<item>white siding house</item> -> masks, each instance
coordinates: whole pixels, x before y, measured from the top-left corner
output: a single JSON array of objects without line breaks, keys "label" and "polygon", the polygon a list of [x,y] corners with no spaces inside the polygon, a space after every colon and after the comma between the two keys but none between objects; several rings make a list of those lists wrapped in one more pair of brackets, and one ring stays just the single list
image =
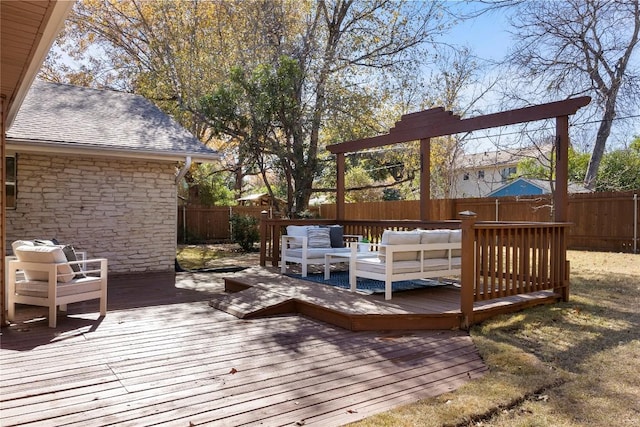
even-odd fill
[{"label": "white siding house", "polygon": [[541,164],[548,166],[552,146],[544,147],[532,147],[521,149],[490,151],[464,155],[456,164],[455,168],[456,172],[451,198],[484,197],[506,184],[509,177],[516,173],[518,163],[522,160],[529,158],[537,159]]}]

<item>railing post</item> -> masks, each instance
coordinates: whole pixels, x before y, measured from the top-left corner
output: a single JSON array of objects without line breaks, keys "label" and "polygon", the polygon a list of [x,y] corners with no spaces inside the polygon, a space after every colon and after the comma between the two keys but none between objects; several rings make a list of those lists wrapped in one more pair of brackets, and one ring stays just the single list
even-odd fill
[{"label": "railing post", "polygon": [[263,210],[260,216],[260,234],[261,238],[260,251],[260,266],[266,266],[266,257],[267,223],[266,223],[268,216],[268,212]]},{"label": "railing post", "polygon": [[473,311],[475,288],[475,264],[476,266],[475,235],[474,227],[477,216],[474,212],[469,211],[459,212],[458,216],[461,220],[462,238],[461,277],[461,307],[462,319],[461,328],[468,329],[473,323]]}]

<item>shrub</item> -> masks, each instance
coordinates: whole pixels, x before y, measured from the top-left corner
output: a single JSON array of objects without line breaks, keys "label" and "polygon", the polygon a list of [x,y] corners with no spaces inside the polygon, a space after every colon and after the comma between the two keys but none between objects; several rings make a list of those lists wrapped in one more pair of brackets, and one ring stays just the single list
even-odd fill
[{"label": "shrub", "polygon": [[231,223],[231,237],[234,242],[239,244],[242,250],[246,252],[252,251],[255,243],[256,243],[260,240],[260,236],[258,228],[258,219],[250,216],[235,214],[233,214],[230,219]]}]

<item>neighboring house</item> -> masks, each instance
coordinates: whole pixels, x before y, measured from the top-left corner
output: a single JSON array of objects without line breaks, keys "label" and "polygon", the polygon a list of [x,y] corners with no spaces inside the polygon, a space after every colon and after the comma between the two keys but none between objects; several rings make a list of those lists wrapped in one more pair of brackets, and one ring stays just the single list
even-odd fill
[{"label": "neighboring house", "polygon": [[19,239],[54,239],[70,244],[94,257],[109,258],[109,273],[173,272],[176,252],[177,208],[177,183],[191,162],[208,162],[218,159],[218,153],[208,148],[184,128],[143,97],[126,93],[35,81],[31,87],[12,125],[6,132],[7,191],[14,195],[7,200],[6,215],[8,251],[12,241]]},{"label": "neighboring house", "polygon": [[455,178],[452,188],[451,198],[475,197],[484,197],[506,184],[509,178],[516,173],[518,163],[522,160],[530,158],[538,159],[542,165],[548,166],[552,145],[541,147],[532,147],[479,153],[466,155],[456,162],[455,173]]},{"label": "neighboring house", "polygon": [[[488,194],[487,197],[527,196],[532,195],[552,194],[551,182],[547,180],[533,179],[528,179],[520,177],[508,183]],[[569,183],[568,188],[568,193],[583,193],[591,191],[580,184],[573,183]]]}]

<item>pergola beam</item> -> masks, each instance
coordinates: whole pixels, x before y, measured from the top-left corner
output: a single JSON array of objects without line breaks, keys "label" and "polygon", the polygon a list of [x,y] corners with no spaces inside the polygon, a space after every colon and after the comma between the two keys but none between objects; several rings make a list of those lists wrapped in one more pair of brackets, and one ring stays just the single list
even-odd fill
[{"label": "pergola beam", "polygon": [[401,120],[392,128],[388,134],[330,145],[326,148],[333,154],[353,152],[394,144],[466,132],[535,121],[563,116],[573,115],[580,108],[586,106],[592,98],[586,96],[566,100],[532,106],[460,120],[458,116],[454,115],[440,107],[402,116]]},{"label": "pergola beam", "polygon": [[568,127],[568,116],[576,113],[578,109],[588,105],[591,100],[588,96],[575,98],[495,113],[466,119],[462,119],[441,107],[414,113],[403,115],[388,134],[331,145],[326,148],[337,157],[337,169],[336,220],[345,219],[345,180],[345,153],[353,152],[411,141],[420,141],[421,168],[420,173],[420,216],[422,220],[430,220],[430,138],[547,119],[556,118],[556,187],[554,195],[555,214],[554,219],[558,222],[565,222],[567,218],[568,188],[568,148],[569,144]]}]

